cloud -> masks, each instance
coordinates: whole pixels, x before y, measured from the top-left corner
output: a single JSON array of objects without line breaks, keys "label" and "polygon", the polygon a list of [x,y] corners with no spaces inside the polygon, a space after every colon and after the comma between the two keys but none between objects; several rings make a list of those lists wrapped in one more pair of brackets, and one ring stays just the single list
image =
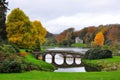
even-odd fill
[{"label": "cloud", "polygon": [[82,14],[80,13],[72,16],[62,16],[52,20],[48,21],[44,23],[44,26],[47,27],[47,30],[53,33],[57,33],[61,32],[66,29],[70,27],[73,27],[77,30],[79,30],[85,27],[92,26],[104,25],[109,24],[113,24],[120,23],[120,15],[103,14],[98,14],[94,13],[96,14],[90,13],[82,13]]},{"label": "cloud", "polygon": [[43,24],[47,30],[53,33],[59,33],[66,29],[70,27],[74,27],[78,30],[88,26],[94,25],[107,24],[120,23],[120,4],[119,6],[120,1],[118,0],[8,0],[9,2],[9,7],[11,10],[9,12],[13,9],[17,7],[18,7],[24,11],[30,18],[32,20],[39,19]]},{"label": "cloud", "polygon": [[12,10],[14,8],[17,7],[21,8],[24,12],[25,10],[25,13],[29,15],[31,18],[32,19],[36,18],[37,15],[38,19],[40,17],[46,18],[47,20],[55,18],[62,16],[69,16],[74,15],[78,13],[84,13],[82,12],[86,13],[89,12],[98,13],[96,12],[101,13],[105,13],[110,11],[110,12],[114,11],[113,12],[117,10],[120,10],[119,2],[120,2],[119,0],[9,0],[9,5]]}]

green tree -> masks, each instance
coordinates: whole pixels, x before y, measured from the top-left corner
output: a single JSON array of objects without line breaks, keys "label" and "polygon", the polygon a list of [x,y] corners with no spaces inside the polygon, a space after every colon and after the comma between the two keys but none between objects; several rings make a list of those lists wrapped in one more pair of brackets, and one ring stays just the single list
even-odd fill
[{"label": "green tree", "polygon": [[6,25],[7,23],[6,30],[8,34],[7,35],[9,41],[14,43],[18,45],[19,47],[26,48],[31,47],[35,44],[36,40],[34,37],[34,36],[36,33],[36,31],[32,25],[32,24],[29,19],[27,15],[26,17],[26,15],[23,11],[18,8],[16,8],[13,10],[12,11],[8,16],[7,21]]},{"label": "green tree", "polygon": [[6,39],[7,37],[6,28],[5,24],[6,18],[6,14],[8,7],[7,9],[8,4],[9,3],[5,1],[7,0],[0,0],[0,36],[2,39]]}]

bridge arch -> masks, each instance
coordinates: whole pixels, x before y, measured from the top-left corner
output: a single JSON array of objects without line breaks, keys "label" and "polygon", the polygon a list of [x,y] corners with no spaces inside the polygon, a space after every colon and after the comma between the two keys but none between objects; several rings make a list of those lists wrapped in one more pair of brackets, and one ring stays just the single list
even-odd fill
[{"label": "bridge arch", "polygon": [[46,54],[45,58],[45,62],[52,63],[52,55],[48,53],[49,54]]},{"label": "bridge arch", "polygon": [[74,63],[74,59],[72,55],[68,54],[66,58],[66,62],[68,65],[72,65]]},{"label": "bridge arch", "polygon": [[56,54],[55,55],[55,64],[60,65],[64,64],[64,61],[63,54],[58,53]]}]

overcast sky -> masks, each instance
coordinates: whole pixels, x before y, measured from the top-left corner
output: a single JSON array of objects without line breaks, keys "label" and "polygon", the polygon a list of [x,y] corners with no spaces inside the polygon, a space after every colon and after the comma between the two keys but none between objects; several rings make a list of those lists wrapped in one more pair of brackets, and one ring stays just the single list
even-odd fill
[{"label": "overcast sky", "polygon": [[7,12],[9,13],[12,9],[17,8],[19,8],[23,10],[30,19],[31,21],[36,20],[40,20],[45,28],[50,32],[53,33],[59,33],[66,29],[70,27],[74,27],[77,30],[79,30],[85,27],[89,26],[93,26],[93,25],[97,26],[103,24],[113,24],[120,23],[120,0],[6,0],[9,1],[9,5],[10,11]]}]

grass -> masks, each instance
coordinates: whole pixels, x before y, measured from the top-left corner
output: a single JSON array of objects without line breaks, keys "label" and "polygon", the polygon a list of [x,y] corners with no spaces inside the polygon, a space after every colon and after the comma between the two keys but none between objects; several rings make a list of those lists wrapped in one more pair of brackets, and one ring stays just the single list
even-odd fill
[{"label": "grass", "polygon": [[[34,65],[34,67],[37,66],[38,67],[43,71],[53,71],[57,68],[51,64],[45,62],[41,60],[36,59],[34,55],[30,53],[28,53],[25,57],[24,55],[24,59],[26,62]],[[25,52],[25,49],[20,49],[20,52]]]},{"label": "grass", "polygon": [[87,45],[82,43],[75,43],[70,46],[75,47],[80,47],[84,48],[88,46]]},{"label": "grass", "polygon": [[92,60],[85,60],[87,59],[81,61],[86,65],[89,66],[96,68],[97,68],[102,71],[107,71],[120,70],[120,56],[113,56],[113,58],[102,59]]},{"label": "grass", "polygon": [[99,62],[107,62],[111,63],[120,62],[120,56],[113,56],[113,58],[100,59],[92,60],[85,60],[87,63],[91,63],[96,64]]},{"label": "grass", "polygon": [[32,72],[18,73],[4,74],[0,74],[0,80],[120,80],[120,76],[118,75],[120,75],[120,71],[108,72],[88,72],[74,73],[70,73],[56,72],[45,72],[31,71]]},{"label": "grass", "polygon": [[29,53],[26,57],[25,55],[25,59],[28,63],[32,63],[32,64],[40,66],[42,70],[47,71],[52,71],[56,68],[54,66],[41,60],[37,60],[33,55]]}]

